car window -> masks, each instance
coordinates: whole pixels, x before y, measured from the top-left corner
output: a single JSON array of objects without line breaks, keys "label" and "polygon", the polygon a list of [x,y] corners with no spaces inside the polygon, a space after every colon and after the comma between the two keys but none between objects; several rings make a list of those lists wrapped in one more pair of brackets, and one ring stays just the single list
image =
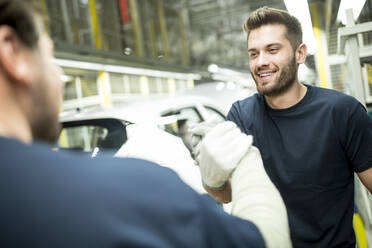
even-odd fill
[{"label": "car window", "polygon": [[187,107],[168,112],[162,115],[163,116],[173,117],[173,121],[171,121],[167,124],[158,127],[168,132],[181,138],[186,147],[191,151],[191,143],[192,135],[188,130],[190,126],[195,123],[199,123],[203,121],[202,117],[195,107]]},{"label": "car window", "polygon": [[91,152],[96,147],[103,143],[106,139],[108,134],[108,129],[100,126],[95,126],[88,125],[84,126],[69,127],[63,128],[59,141],[60,147],[65,148],[87,152]]},{"label": "car window", "polygon": [[163,114],[162,113],[163,120],[167,120],[168,121],[162,124],[164,125],[159,125],[160,128],[174,135],[181,136],[186,128],[186,126],[191,124],[194,123],[200,123],[202,120],[201,116],[195,107],[187,107],[187,108],[183,108],[175,110],[170,111]]},{"label": "car window", "polygon": [[182,119],[187,120],[194,123],[198,123],[202,121],[202,119],[199,113],[196,109],[192,107],[187,107],[189,108],[184,108],[179,110],[179,115],[178,113],[179,118],[177,119]]},{"label": "car window", "polygon": [[219,121],[217,122],[222,122],[226,120],[225,116],[217,110],[213,108],[208,106],[204,106],[205,109],[208,114],[210,119],[214,119]]},{"label": "car window", "polygon": [[94,153],[95,155],[99,152],[100,154],[116,152],[125,142],[127,138],[126,134],[125,125],[119,120],[108,119],[106,120],[92,120],[65,122],[58,142],[59,148],[71,151],[85,152],[90,154]]}]

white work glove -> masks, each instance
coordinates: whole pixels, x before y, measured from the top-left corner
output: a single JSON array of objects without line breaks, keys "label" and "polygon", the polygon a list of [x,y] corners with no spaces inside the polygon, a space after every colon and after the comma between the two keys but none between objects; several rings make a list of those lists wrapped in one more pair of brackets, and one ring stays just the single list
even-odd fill
[{"label": "white work glove", "polygon": [[200,145],[200,151],[196,158],[198,162],[203,182],[208,188],[221,188],[229,178],[232,172],[246,153],[252,144],[253,140],[252,136],[248,136],[240,131],[240,130],[232,121],[226,121],[219,124],[206,134]]},{"label": "white work glove", "polygon": [[207,133],[213,128],[220,123],[221,123],[221,121],[217,119],[212,119],[212,120],[194,124],[190,126],[188,132],[191,133],[192,137],[191,143],[192,149],[193,157],[195,160],[195,164],[198,165],[198,161],[195,158],[199,155],[200,151],[200,145],[202,140]]}]

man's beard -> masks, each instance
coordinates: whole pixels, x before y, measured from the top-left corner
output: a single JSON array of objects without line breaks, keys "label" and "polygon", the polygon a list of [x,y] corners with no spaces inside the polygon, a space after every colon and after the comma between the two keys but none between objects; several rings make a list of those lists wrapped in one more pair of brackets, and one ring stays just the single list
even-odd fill
[{"label": "man's beard", "polygon": [[30,116],[31,130],[34,139],[42,141],[53,144],[58,140],[61,130],[61,126],[58,120],[58,113],[53,108],[54,105],[48,101],[47,87],[43,87],[43,89],[40,87],[38,92],[33,92],[33,97],[32,116]]},{"label": "man's beard", "polygon": [[[260,88],[258,83],[254,75],[252,75],[254,80],[255,80],[257,90],[260,94],[271,97],[280,95],[288,91],[295,82],[297,71],[297,65],[294,55],[293,57],[289,62],[289,63],[284,66],[277,82],[275,82],[273,86],[269,88]],[[252,71],[251,74],[253,74]]]}]

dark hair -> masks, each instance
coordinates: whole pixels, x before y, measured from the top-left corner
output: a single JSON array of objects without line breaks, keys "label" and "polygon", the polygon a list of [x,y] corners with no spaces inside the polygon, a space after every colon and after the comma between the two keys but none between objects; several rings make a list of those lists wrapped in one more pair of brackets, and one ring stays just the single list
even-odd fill
[{"label": "dark hair", "polygon": [[36,47],[39,37],[41,30],[40,30],[42,22],[43,17],[40,5],[36,1],[32,0],[0,0],[0,25],[6,25],[10,27],[15,31],[19,38],[24,44],[30,48]]},{"label": "dark hair", "polygon": [[293,16],[286,11],[267,7],[266,6],[260,8],[256,10],[252,13],[244,24],[243,28],[248,38],[251,31],[260,27],[267,24],[283,24],[286,28],[286,37],[290,42],[294,50],[302,43],[302,30],[301,25],[297,18]]}]

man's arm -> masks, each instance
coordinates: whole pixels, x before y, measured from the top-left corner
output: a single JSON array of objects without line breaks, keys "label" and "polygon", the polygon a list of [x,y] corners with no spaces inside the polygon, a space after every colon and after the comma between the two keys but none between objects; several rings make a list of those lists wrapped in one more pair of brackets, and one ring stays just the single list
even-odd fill
[{"label": "man's arm", "polygon": [[254,223],[259,230],[268,248],[288,248],[292,246],[289,231],[288,219],[285,205],[281,197],[279,192],[269,178],[265,171],[260,153],[256,147],[252,147],[252,137],[241,133],[240,129],[232,122],[225,122],[218,125],[208,132],[201,143],[197,158],[203,182],[206,188],[214,197],[223,202],[232,200],[232,214]]},{"label": "man's arm", "polygon": [[256,147],[252,146],[235,169],[232,175],[231,181],[232,197],[232,214],[252,222],[257,226],[261,233],[265,242],[267,248],[288,248],[292,247],[289,228],[288,218],[285,204],[278,190],[274,185],[268,176],[264,168],[260,152]]},{"label": "man's arm", "polygon": [[362,172],[358,173],[358,175],[361,181],[367,189],[368,189],[371,194],[372,192],[372,167]]},{"label": "man's arm", "polygon": [[208,187],[207,185],[203,184],[204,189],[216,200],[219,202],[223,203],[227,203],[231,202],[232,197],[231,196],[231,184],[229,180],[219,189],[213,189]]}]

